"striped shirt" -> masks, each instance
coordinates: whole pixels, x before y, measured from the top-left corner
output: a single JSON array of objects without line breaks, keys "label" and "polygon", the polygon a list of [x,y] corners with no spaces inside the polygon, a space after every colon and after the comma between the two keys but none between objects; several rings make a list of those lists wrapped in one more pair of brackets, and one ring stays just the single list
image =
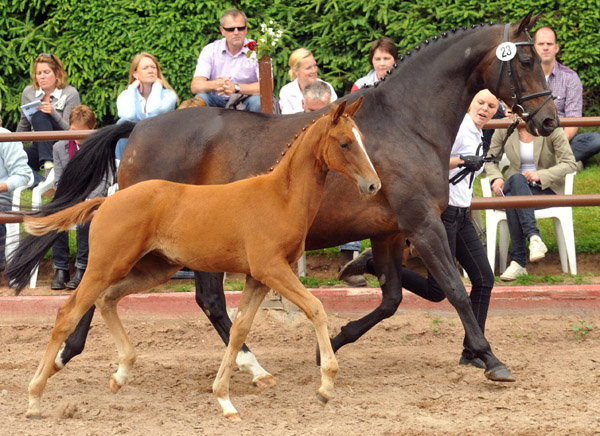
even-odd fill
[{"label": "striped shirt", "polygon": [[581,117],[583,104],[582,93],[582,84],[576,72],[556,61],[554,67],[547,80],[554,97],[554,102],[558,112],[559,117]]}]

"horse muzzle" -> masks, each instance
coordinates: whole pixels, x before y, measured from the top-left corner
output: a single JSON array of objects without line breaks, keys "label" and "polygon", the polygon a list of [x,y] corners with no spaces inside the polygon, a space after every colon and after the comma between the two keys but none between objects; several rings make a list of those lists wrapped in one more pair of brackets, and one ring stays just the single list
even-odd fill
[{"label": "horse muzzle", "polygon": [[359,177],[356,180],[359,191],[361,195],[366,196],[372,196],[376,194],[380,190],[381,186],[381,182],[379,178],[374,178],[376,179],[370,178],[367,179]]},{"label": "horse muzzle", "polygon": [[528,131],[532,134],[536,136],[549,136],[556,128],[560,127],[560,122],[558,116],[554,117],[549,117],[541,119],[535,117],[530,119],[527,123],[526,127]]}]

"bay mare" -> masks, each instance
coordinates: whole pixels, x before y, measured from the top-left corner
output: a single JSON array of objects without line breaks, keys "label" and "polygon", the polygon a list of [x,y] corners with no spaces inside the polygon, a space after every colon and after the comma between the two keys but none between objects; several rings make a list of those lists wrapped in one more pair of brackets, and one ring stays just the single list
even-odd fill
[{"label": "bay mare", "polygon": [[[299,259],[304,251],[304,240],[318,209],[329,170],[336,170],[357,186],[361,196],[373,196],[380,189],[381,183],[364,147],[360,133],[351,118],[363,102],[361,98],[346,108],[346,101],[331,107],[330,112],[302,132],[273,172],[223,185],[202,186],[181,184],[160,180],[145,181],[108,197],[98,197],[45,217],[25,216],[24,223],[28,232],[40,235],[53,230],[66,231],[73,225],[93,220],[90,229],[90,253],[88,266],[80,285],[59,310],[47,350],[29,387],[29,406],[26,416],[41,416],[40,400],[48,378],[61,369],[54,363],[60,347],[92,305],[97,304],[116,343],[119,355],[119,367],[110,380],[111,390],[116,393],[126,383],[135,359],[135,351],[119,319],[116,305],[125,295],[150,289],[167,281],[182,267],[215,272],[226,270],[246,274],[247,278],[227,349],[213,386],[214,391],[226,417],[238,421],[240,417],[229,398],[229,381],[234,361],[249,331],[255,314],[269,289],[274,289],[300,307],[314,324],[321,353],[321,386],[316,395],[323,404],[331,398],[338,367],[328,335],[326,314],[320,301],[305,289],[289,265]],[[233,202],[244,220],[232,214],[229,202]]]},{"label": "bay mare", "polygon": [[[349,241],[371,238],[376,269],[382,291],[382,302],[373,312],[358,320],[348,323],[332,341],[333,351],[354,341],[380,321],[394,314],[402,299],[400,268],[405,237],[409,238],[421,255],[423,261],[457,311],[464,326],[468,345],[486,364],[485,377],[498,381],[514,381],[507,368],[492,352],[472,313],[470,301],[450,253],[446,235],[440,216],[448,201],[448,178],[450,150],[461,122],[473,97],[479,90],[487,88],[525,118],[529,132],[547,136],[558,126],[558,117],[537,55],[528,32],[539,18],[530,13],[514,25],[488,24],[453,30],[426,41],[403,56],[378,87],[361,90],[343,98],[350,102],[363,96],[363,107],[354,119],[365,136],[369,154],[382,181],[381,192],[367,201],[362,201],[345,179],[334,174],[328,176],[324,198],[306,240],[306,249],[330,247]],[[135,125],[125,124],[106,127],[88,139],[66,168],[54,199],[39,214],[45,215],[85,199],[90,187],[97,185],[114,161],[114,147],[119,136],[130,134],[128,145],[123,153],[118,176],[119,187],[125,188],[141,181],[156,178],[194,184],[214,184],[238,180],[264,171],[280,157],[280,142],[292,141],[300,126],[307,125],[316,113],[279,116],[208,108],[191,108],[148,119]],[[223,339],[227,342],[230,323],[223,298],[220,276],[196,273],[196,299]],[[37,238],[26,238],[7,267],[7,276],[21,288],[25,286],[33,268],[52,245],[53,235]],[[89,311],[75,335],[69,339],[59,357],[63,364],[82,350],[93,312]],[[513,60],[501,61],[496,55],[496,48],[506,40],[518,44]]]}]

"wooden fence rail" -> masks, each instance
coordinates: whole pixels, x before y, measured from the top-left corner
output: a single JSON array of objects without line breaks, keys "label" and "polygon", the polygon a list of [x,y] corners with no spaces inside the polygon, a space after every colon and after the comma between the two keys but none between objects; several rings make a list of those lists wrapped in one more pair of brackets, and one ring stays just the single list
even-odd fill
[{"label": "wooden fence rail", "polygon": [[[494,197],[474,197],[470,208],[474,210],[489,209],[506,209],[532,207],[538,208],[564,206],[579,207],[600,206],[600,194],[586,194],[584,195],[524,196]],[[0,133],[0,142],[48,140],[83,139],[95,132],[95,130],[82,130],[76,131],[28,132]],[[572,127],[577,126],[581,127],[600,126],[600,117],[573,117],[559,119],[562,127]],[[22,216],[18,214],[12,214],[0,211],[0,223],[15,223],[22,222]],[[500,128],[508,128],[510,120],[496,119],[486,124],[485,128],[495,129]]]}]

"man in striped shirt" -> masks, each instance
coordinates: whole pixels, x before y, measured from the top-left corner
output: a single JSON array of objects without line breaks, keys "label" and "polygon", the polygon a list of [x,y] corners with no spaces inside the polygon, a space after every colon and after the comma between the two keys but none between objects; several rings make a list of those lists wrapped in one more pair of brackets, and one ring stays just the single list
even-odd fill
[{"label": "man in striped shirt", "polygon": [[[583,104],[582,93],[582,84],[576,72],[555,60],[560,48],[557,42],[556,32],[551,27],[542,27],[535,32],[535,48],[542,61],[542,68],[554,97],[554,101],[558,112],[559,117],[581,117]],[[565,127],[564,131],[569,141],[579,167],[585,161],[600,151],[600,134],[593,132],[578,134],[578,127]]]}]

